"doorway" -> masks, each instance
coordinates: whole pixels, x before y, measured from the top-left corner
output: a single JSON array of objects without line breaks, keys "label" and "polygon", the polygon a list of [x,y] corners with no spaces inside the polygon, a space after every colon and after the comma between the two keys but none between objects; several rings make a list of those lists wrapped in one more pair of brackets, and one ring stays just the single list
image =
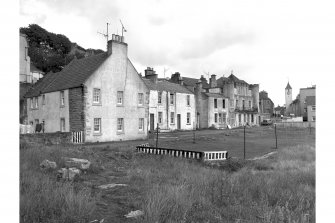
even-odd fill
[{"label": "doorway", "polygon": [[154,114],[152,113],[150,113],[150,132],[154,132]]},{"label": "doorway", "polygon": [[180,130],[181,128],[181,115],[179,114],[177,114],[177,129]]}]

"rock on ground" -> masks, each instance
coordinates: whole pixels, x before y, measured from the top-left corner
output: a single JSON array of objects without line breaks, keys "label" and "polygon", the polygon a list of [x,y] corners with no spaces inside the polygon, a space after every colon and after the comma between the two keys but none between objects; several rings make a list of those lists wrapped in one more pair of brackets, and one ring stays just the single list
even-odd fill
[{"label": "rock on ground", "polygon": [[58,173],[61,178],[69,180],[73,180],[75,176],[80,174],[80,170],[76,168],[60,168],[62,169],[58,170]]},{"label": "rock on ground", "polygon": [[85,159],[71,158],[65,158],[65,166],[68,167],[74,167],[82,170],[86,170],[89,169],[91,162]]},{"label": "rock on ground", "polygon": [[47,170],[48,169],[56,169],[57,167],[57,166],[56,162],[50,161],[46,159],[47,160],[43,160],[40,165],[40,168],[43,169]]},{"label": "rock on ground", "polygon": [[127,218],[135,218],[143,215],[144,213],[144,212],[140,210],[135,210],[137,211],[132,211],[126,215],[124,216]]},{"label": "rock on ground", "polygon": [[101,189],[106,189],[113,188],[117,186],[127,186],[127,184],[118,184],[110,183],[112,184],[108,184],[99,186],[97,187]]}]

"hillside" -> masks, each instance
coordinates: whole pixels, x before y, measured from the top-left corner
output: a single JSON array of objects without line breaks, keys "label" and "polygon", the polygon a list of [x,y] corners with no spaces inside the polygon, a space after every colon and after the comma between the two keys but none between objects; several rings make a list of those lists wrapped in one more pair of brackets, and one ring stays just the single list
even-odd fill
[{"label": "hillside", "polygon": [[75,57],[80,58],[87,57],[98,54],[105,51],[98,49],[85,49],[76,43],[70,41],[69,38],[61,34],[57,34],[50,32],[36,24],[31,24],[27,27],[20,27],[20,33],[25,34],[29,45],[28,54],[31,59],[31,63],[37,68],[41,70],[46,73],[51,71],[56,72],[60,71],[63,67],[72,61]]}]

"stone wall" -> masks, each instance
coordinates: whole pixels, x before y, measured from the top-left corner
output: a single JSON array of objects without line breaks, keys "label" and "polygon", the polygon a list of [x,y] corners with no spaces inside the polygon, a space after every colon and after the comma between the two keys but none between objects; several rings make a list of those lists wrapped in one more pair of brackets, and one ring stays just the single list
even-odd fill
[{"label": "stone wall", "polygon": [[276,123],[276,125],[279,127],[294,127],[303,128],[307,128],[311,127],[314,128],[316,127],[316,123],[314,122],[284,122],[280,123]]},{"label": "stone wall", "polygon": [[56,144],[65,144],[72,143],[72,133],[70,132],[57,132],[55,133],[46,133],[26,134],[20,134],[20,143],[35,144],[45,144],[49,145]]},{"label": "stone wall", "polygon": [[83,90],[82,86],[77,88],[69,89],[69,117],[70,127],[70,131],[84,131],[84,124],[85,120],[84,113],[84,105]]}]

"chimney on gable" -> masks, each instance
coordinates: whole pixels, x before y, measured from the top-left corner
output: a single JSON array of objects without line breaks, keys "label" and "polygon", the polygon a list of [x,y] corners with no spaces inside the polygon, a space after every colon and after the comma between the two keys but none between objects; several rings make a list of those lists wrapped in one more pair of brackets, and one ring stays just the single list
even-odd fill
[{"label": "chimney on gable", "polygon": [[145,71],[145,77],[146,79],[150,79],[152,82],[157,83],[158,78],[158,74],[156,74],[156,72],[152,69],[154,68],[147,67],[147,69]]},{"label": "chimney on gable", "polygon": [[214,88],[217,87],[216,75],[214,74],[212,74],[210,79],[210,83],[208,84],[210,84],[210,88]]},{"label": "chimney on gable", "polygon": [[124,42],[124,36],[120,36],[118,35],[112,34],[112,39],[108,41],[107,46],[108,44],[107,51],[108,55],[115,54],[124,54],[127,58],[127,50],[128,46],[127,43]]},{"label": "chimney on gable", "polygon": [[170,78],[171,82],[176,83],[180,84],[179,83],[180,79],[180,73],[179,72],[175,72],[175,73],[171,75],[171,80]]},{"label": "chimney on gable", "polygon": [[207,79],[202,75],[201,74],[200,81],[201,81],[203,86],[207,84]]}]

